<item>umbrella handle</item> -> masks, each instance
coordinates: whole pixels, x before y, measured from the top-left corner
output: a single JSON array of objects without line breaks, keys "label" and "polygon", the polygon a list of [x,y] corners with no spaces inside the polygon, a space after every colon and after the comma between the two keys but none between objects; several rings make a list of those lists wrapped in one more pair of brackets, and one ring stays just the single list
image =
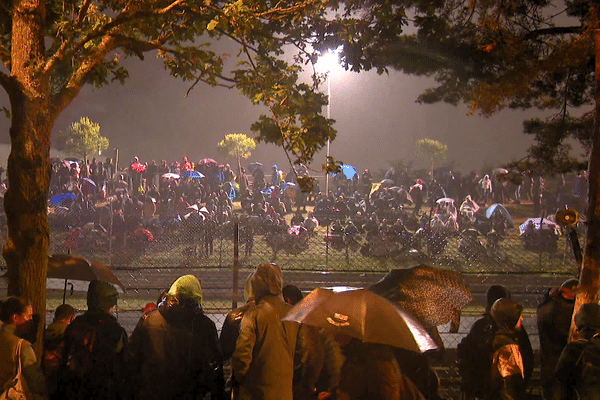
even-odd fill
[{"label": "umbrella handle", "polygon": [[64,283],[63,300],[63,304],[65,304],[66,300],[67,281],[67,280],[66,278]]}]

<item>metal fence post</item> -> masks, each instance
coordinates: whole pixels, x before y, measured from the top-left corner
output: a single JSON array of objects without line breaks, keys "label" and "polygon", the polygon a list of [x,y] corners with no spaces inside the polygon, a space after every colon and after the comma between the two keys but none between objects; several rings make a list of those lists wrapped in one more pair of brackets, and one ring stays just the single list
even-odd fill
[{"label": "metal fence post", "polygon": [[237,308],[238,290],[239,263],[239,222],[236,221],[234,224],[234,235],[233,239],[234,245],[234,252],[233,275],[233,282],[232,305],[232,309]]}]

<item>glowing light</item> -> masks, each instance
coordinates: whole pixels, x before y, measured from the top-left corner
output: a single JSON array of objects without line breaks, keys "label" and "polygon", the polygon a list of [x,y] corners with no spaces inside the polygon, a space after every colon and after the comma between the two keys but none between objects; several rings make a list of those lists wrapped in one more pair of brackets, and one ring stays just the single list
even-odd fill
[{"label": "glowing light", "polygon": [[337,70],[341,69],[339,61],[339,57],[340,49],[336,49],[334,50],[330,50],[328,51],[320,57],[317,63],[317,66],[327,72],[333,72]]}]

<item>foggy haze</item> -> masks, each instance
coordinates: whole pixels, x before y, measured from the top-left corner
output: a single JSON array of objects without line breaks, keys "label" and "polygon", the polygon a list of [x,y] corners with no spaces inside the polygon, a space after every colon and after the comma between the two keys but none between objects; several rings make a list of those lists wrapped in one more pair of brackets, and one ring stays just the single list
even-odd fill
[{"label": "foggy haze", "polygon": [[[455,107],[443,104],[421,105],[415,103],[417,96],[432,84],[431,80],[409,76],[393,71],[388,75],[378,75],[374,72],[356,73],[339,70],[331,73],[331,118],[336,120],[337,139],[331,144],[331,155],[336,159],[355,166],[359,169],[387,169],[393,161],[413,162],[413,169],[428,168],[428,163],[416,156],[415,143],[418,139],[431,138],[448,145],[448,162],[453,162],[457,169],[466,173],[472,170],[479,172],[484,166],[494,168],[503,163],[522,158],[533,141],[522,133],[522,120],[537,115],[532,112],[502,112],[490,118],[466,115],[468,111],[465,106]],[[200,84],[185,97],[189,84],[169,76],[160,63],[149,54],[145,61],[127,60],[131,75],[124,86],[116,82],[98,91],[86,86],[75,100],[62,114],[54,127],[54,134],[84,116],[101,125],[101,135],[110,138],[110,148],[98,158],[114,157],[114,149],[119,149],[120,167],[126,167],[134,156],[139,156],[142,162],[154,160],[180,161],[186,155],[193,161],[206,157],[214,158],[221,162],[229,162],[217,154],[217,144],[227,133],[246,133],[251,136],[250,126],[265,109],[254,105],[234,89],[214,88]],[[245,165],[257,160],[267,165],[276,163],[286,172],[289,168],[283,150],[273,145],[259,144]],[[0,143],[9,143],[8,129],[11,121],[0,116]],[[314,159],[311,168],[318,171],[325,158],[325,150]],[[9,108],[8,99],[3,91],[0,104]],[[0,153],[0,160],[4,165],[7,154],[5,150]]]}]

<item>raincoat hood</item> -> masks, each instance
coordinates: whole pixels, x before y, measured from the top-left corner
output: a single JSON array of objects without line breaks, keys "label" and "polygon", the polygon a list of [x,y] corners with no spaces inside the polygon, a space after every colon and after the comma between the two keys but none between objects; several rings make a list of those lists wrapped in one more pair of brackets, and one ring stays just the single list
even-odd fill
[{"label": "raincoat hood", "polygon": [[182,299],[194,299],[201,307],[203,299],[203,293],[201,285],[199,281],[195,276],[191,275],[184,275],[179,278],[173,283],[168,292],[168,295],[176,297]]},{"label": "raincoat hood", "polygon": [[259,265],[254,273],[253,277],[251,279],[251,287],[256,301],[258,301],[265,296],[269,295],[273,295],[277,296],[282,294],[283,281],[280,267],[274,264],[268,264],[264,263]]},{"label": "raincoat hood", "polygon": [[117,305],[117,301],[119,296],[116,288],[111,284],[107,282],[96,280],[90,282],[87,293],[87,301],[88,309],[91,310],[95,309],[108,312],[112,307]]},{"label": "raincoat hood", "polygon": [[503,298],[496,300],[491,309],[491,314],[500,329],[504,328],[510,330],[514,329],[520,318],[523,308],[524,307],[513,300],[506,298]]},{"label": "raincoat hood", "polygon": [[504,286],[500,285],[493,285],[488,288],[486,295],[486,312],[489,313],[492,307],[497,300],[502,298],[506,298],[510,299],[511,297],[510,291]]}]

